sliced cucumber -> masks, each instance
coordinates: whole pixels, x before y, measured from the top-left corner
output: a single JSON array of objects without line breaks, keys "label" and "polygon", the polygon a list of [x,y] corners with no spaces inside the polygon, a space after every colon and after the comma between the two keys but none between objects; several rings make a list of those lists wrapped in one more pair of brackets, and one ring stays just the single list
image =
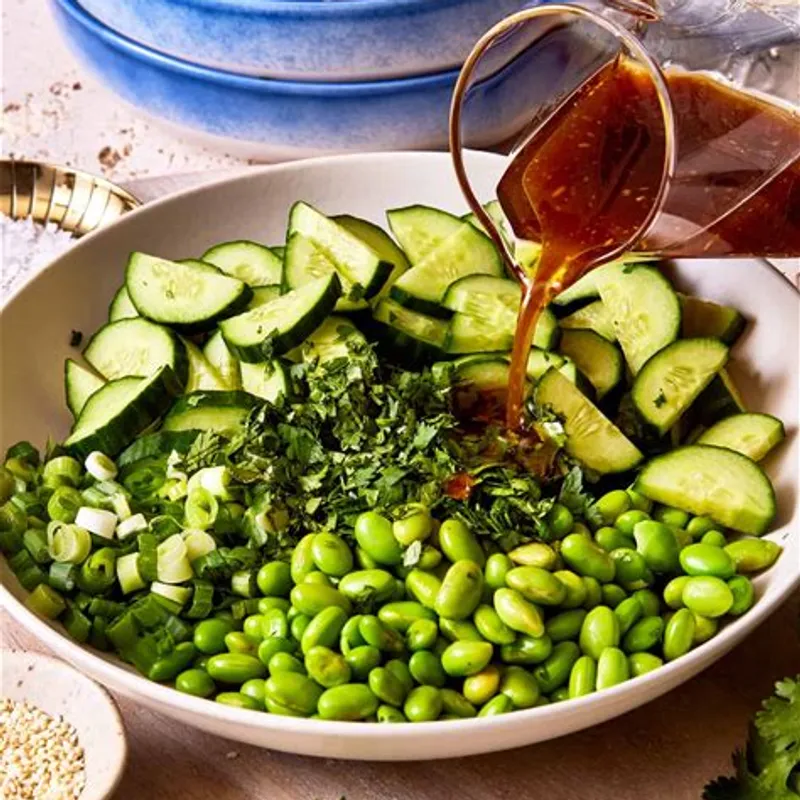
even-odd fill
[{"label": "sliced cucumber", "polygon": [[411,267],[404,252],[383,229],[366,220],[348,215],[340,215],[332,218],[337,223],[359,238],[379,255],[382,260],[392,264],[392,270],[375,299],[384,297],[399,277]]},{"label": "sliced cucumber", "polygon": [[601,297],[612,318],[616,335],[631,371],[635,375],[650,357],[674,341],[680,333],[681,319],[680,303],[676,293],[665,277],[655,267],[638,264],[615,264],[612,269],[604,268],[597,282]]},{"label": "sliced cucumber", "polygon": [[615,345],[591,330],[564,330],[559,345],[559,352],[572,360],[580,371],[594,387],[599,400],[620,383],[624,375],[624,364],[622,353]]},{"label": "sliced cucumber", "polygon": [[458,217],[438,209],[420,205],[389,210],[386,215],[392,232],[412,265],[415,266],[441,245],[447,239],[459,231],[464,223]]},{"label": "sliced cucumber", "polygon": [[214,367],[208,362],[203,353],[194,343],[187,339],[182,339],[187,353],[189,365],[188,376],[185,391],[190,392],[201,390],[210,390],[223,391],[233,387],[228,386]]},{"label": "sliced cucumber", "polygon": [[729,348],[717,339],[684,339],[673,343],[656,353],[639,371],[632,386],[632,399],[641,417],[663,435],[689,407],[728,360]]},{"label": "sliced cucumber", "polygon": [[167,328],[140,317],[119,320],[101,327],[88,342],[83,354],[90,365],[108,380],[131,376],[142,377],[149,375],[163,365],[169,366],[177,378],[184,384],[188,377],[188,361],[185,346],[178,336]]},{"label": "sliced cucumber", "polygon": [[441,357],[447,335],[447,325],[445,321],[424,315],[399,305],[388,297],[378,303],[373,314],[375,321],[383,324],[382,337],[390,350],[403,360],[410,363]]},{"label": "sliced cucumber", "polygon": [[110,381],[88,399],[69,436],[64,443],[64,447],[78,458],[84,458],[96,449],[113,458],[143,431],[154,423],[169,407],[174,397],[180,393],[181,387],[170,367],[162,366],[149,378],[126,377]]},{"label": "sliced cucumber", "polygon": [[553,305],[566,309],[581,306],[600,297],[599,284],[606,273],[611,273],[619,268],[639,263],[653,262],[650,256],[638,256],[634,254],[626,254],[621,258],[590,271],[573,284],[565,289],[553,299]]},{"label": "sliced cucumber", "polygon": [[345,358],[349,357],[352,345],[358,343],[362,345],[366,344],[366,339],[350,320],[345,317],[332,315],[325,320],[320,327],[311,334],[301,348],[301,358],[308,362],[315,361],[319,363],[324,363],[339,358]]},{"label": "sliced cucumber", "polygon": [[601,300],[596,300],[559,321],[560,327],[565,330],[591,330],[610,342],[615,342],[617,338],[612,316]]},{"label": "sliced cucumber", "polygon": [[126,272],[126,286],[132,302],[140,314],[154,321],[168,324],[187,332],[208,330],[220,320],[235,314],[245,308],[252,298],[252,290],[244,282],[221,273],[214,267],[196,262],[188,264],[168,261],[141,253],[132,253]]},{"label": "sliced cucumber", "polygon": [[203,254],[202,260],[217,267],[226,274],[246,283],[252,287],[274,284],[280,284],[282,280],[283,262],[270,248],[252,241],[242,240],[218,244],[212,247]]},{"label": "sliced cucumber", "polygon": [[741,413],[726,418],[717,423],[702,434],[696,443],[702,445],[707,445],[725,448],[738,452],[755,461],[760,461],[777,445],[786,437],[782,421],[771,415],[760,413]]},{"label": "sliced cucumber", "polygon": [[[349,285],[357,289],[358,297],[353,296],[353,290],[345,291],[344,296],[352,300],[369,299],[378,293],[394,268],[394,264],[385,260],[373,249],[360,238],[352,233],[345,227],[328,218],[306,203],[298,202],[292,207],[289,220],[289,241],[297,233],[313,244],[333,266],[338,273],[346,290]],[[285,264],[285,284],[293,290],[320,276],[314,269],[316,261],[312,260],[308,265],[302,260],[291,254],[292,248],[289,244]]]},{"label": "sliced cucumber", "polygon": [[262,402],[253,395],[243,391],[211,392],[192,392],[180,398],[172,407],[164,420],[161,431],[176,431],[197,430],[212,431],[223,435],[232,436],[239,432],[252,409]]},{"label": "sliced cucumber", "polygon": [[109,307],[109,313],[108,318],[109,322],[113,322],[122,319],[139,316],[139,313],[131,301],[126,286],[123,284],[116,292]]},{"label": "sliced cucumber", "polygon": [[611,421],[607,419],[580,390],[556,369],[551,369],[536,383],[535,400],[540,409],[551,410],[562,418],[567,438],[565,448],[570,455],[590,469],[600,474],[618,473],[632,469],[642,460],[642,454]]},{"label": "sliced cucumber", "polygon": [[455,362],[457,380],[462,384],[468,384],[479,391],[497,392],[506,390],[509,382],[509,363],[507,358],[486,356],[475,356],[461,359]]},{"label": "sliced cucumber", "polygon": [[138,437],[133,443],[122,451],[115,461],[120,469],[125,468],[145,460],[164,458],[174,451],[183,454],[187,452],[199,433],[198,429],[185,431],[161,431]]},{"label": "sliced cucumber", "polygon": [[682,313],[682,337],[687,338],[716,338],[727,344],[732,345],[740,336],[746,325],[746,320],[740,312],[733,308],[691,296],[679,294]]},{"label": "sliced cucumber", "polygon": [[265,304],[275,299],[281,295],[281,285],[274,284],[252,287],[253,296],[248,306],[248,310],[252,309]]},{"label": "sliced cucumber", "polygon": [[242,363],[241,367],[242,387],[248,393],[275,404],[279,398],[288,394],[290,386],[287,369],[278,358],[271,361],[256,364],[248,363]]},{"label": "sliced cucumber", "polygon": [[73,416],[78,417],[87,400],[106,383],[104,379],[94,374],[71,359],[65,361],[64,377],[65,393],[67,405]]},{"label": "sliced cucumber", "polygon": [[687,443],[695,441],[704,431],[729,416],[745,412],[746,408],[739,393],[726,369],[722,368],[697,398],[688,411],[676,423],[671,432],[672,442]]},{"label": "sliced cucumber", "polygon": [[283,354],[300,344],[319,326],[333,309],[341,291],[341,284],[335,272],[330,275],[318,278],[264,305],[222,322],[219,327],[231,352],[244,362],[261,362]]},{"label": "sliced cucumber", "polygon": [[486,353],[493,352],[508,352],[513,346],[516,317],[513,316],[508,320],[494,322],[486,317],[480,317],[462,313],[456,313],[448,323],[447,336],[444,346],[445,352],[452,354]]},{"label": "sliced cucumber", "polygon": [[230,352],[220,331],[216,331],[208,340],[203,349],[203,355],[208,362],[216,371],[227,389],[232,390],[241,388],[240,362]]},{"label": "sliced cucumber", "polygon": [[442,299],[442,305],[449,310],[477,316],[488,317],[499,316],[506,328],[508,317],[512,318],[515,324],[522,296],[521,287],[517,282],[492,275],[469,275],[455,281],[449,285]]},{"label": "sliced cucumber", "polygon": [[677,508],[698,516],[707,516],[721,525],[741,532],[758,536],[767,532],[775,516],[776,510],[775,494],[769,478],[753,460],[731,450],[704,445],[692,445],[677,449],[655,458],[645,465],[634,485],[634,489],[654,501]]},{"label": "sliced cucumber", "polygon": [[559,369],[566,363],[566,359],[562,356],[555,352],[547,351],[533,347],[529,353],[526,370],[529,378],[538,381],[550,368]]},{"label": "sliced cucumber", "polygon": [[285,253],[285,245],[278,245],[276,246],[272,246],[269,248],[273,253],[277,257],[282,260],[283,260]]},{"label": "sliced cucumber", "polygon": [[400,277],[390,290],[390,296],[394,301],[420,312],[436,316],[449,317],[451,312],[440,305],[450,285],[455,281],[468,275],[483,274],[501,277],[505,274],[502,261],[490,238],[471,225],[462,222],[458,231],[444,241],[411,269]]}]

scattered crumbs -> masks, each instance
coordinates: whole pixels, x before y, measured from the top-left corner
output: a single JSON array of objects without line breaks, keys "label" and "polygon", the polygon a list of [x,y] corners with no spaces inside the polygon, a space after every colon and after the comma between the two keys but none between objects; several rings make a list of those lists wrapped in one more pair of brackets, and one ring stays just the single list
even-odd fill
[{"label": "scattered crumbs", "polygon": [[81,331],[76,330],[72,330],[69,343],[71,347],[75,348],[79,347],[83,339],[83,335]]},{"label": "scattered crumbs", "polygon": [[229,760],[233,760],[237,759],[240,755],[241,754],[237,751],[228,751],[226,754],[226,758]]},{"label": "scattered crumbs", "polygon": [[132,144],[128,143],[126,143],[123,148],[122,153],[123,157],[127,157],[128,156],[132,153],[133,149],[133,148]]},{"label": "scattered crumbs", "polygon": [[116,149],[107,145],[99,151],[97,158],[102,166],[108,169],[113,169],[119,163],[122,158],[121,154]]},{"label": "scattered crumbs", "polygon": [[12,102],[5,105],[3,109],[4,113],[9,113],[18,111],[21,109],[21,105],[18,103]]},{"label": "scattered crumbs", "polygon": [[72,85],[72,90],[74,91],[78,91],[82,90],[82,83],[79,81],[75,81]]}]

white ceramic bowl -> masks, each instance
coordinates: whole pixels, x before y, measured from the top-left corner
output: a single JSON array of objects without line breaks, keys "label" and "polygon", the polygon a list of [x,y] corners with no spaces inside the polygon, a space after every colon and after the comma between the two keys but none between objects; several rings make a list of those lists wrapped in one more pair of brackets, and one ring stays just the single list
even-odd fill
[{"label": "white ceramic bowl", "polygon": [[84,754],[86,781],[80,800],[108,800],[122,777],[127,755],[124,727],[115,703],[105,690],[67,664],[44,654],[4,650],[0,654],[0,694],[18,703],[28,701],[54,718],[61,717],[74,727]]},{"label": "white ceramic bowl", "polygon": [[[1,558],[2,596],[12,614],[56,652],[108,686],[153,709],[222,736],[280,750],[330,757],[385,760],[413,760],[460,756],[515,747],[555,737],[602,722],[648,702],[695,675],[730,650],[781,604],[800,580],[800,540],[796,497],[798,482],[798,295],[785,279],[757,260],[683,262],[676,267],[680,286],[699,295],[734,305],[756,321],[736,349],[735,377],[754,408],[776,414],[786,422],[790,437],[768,465],[778,492],[780,515],[772,537],[786,548],[776,565],[757,581],[759,600],[752,610],[686,656],[654,672],[597,694],[559,704],[491,718],[390,726],[298,719],[250,712],[183,695],[167,687],[151,683],[115,659],[74,644],[56,625],[38,619],[22,606],[23,592]],[[261,169],[146,206],[82,241],[15,296],[0,316],[0,406],[3,414],[2,447],[21,437],[43,443],[48,434],[64,435],[69,420],[62,398],[62,367],[73,328],[91,332],[104,321],[109,300],[122,278],[128,252],[138,248],[172,258],[200,254],[212,243],[234,238],[254,238],[274,243],[283,239],[288,208],[295,199],[305,199],[328,213],[351,213],[381,222],[384,209],[422,202],[461,213],[465,208],[446,154],[392,153],[325,158]],[[490,197],[504,161],[497,156],[475,154],[467,161],[479,196]]]}]

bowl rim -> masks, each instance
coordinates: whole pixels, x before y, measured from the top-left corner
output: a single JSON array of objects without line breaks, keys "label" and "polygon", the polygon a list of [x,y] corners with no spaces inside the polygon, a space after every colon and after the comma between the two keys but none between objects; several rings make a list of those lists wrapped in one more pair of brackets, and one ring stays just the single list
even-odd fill
[{"label": "bowl rim", "polygon": [[[257,94],[275,94],[308,96],[319,95],[338,97],[357,97],[374,94],[385,95],[410,91],[431,91],[453,86],[460,72],[460,68],[406,77],[380,80],[331,82],[290,80],[258,77],[250,74],[236,73],[198,64],[160,52],[138,42],[116,31],[86,11],[77,0],[50,0],[65,14],[86,31],[113,48],[136,60],[148,62],[157,67],[189,78]],[[368,2],[384,3],[392,0],[363,0]],[[339,5],[338,0],[324,5]],[[362,0],[349,0],[354,5]]]}]

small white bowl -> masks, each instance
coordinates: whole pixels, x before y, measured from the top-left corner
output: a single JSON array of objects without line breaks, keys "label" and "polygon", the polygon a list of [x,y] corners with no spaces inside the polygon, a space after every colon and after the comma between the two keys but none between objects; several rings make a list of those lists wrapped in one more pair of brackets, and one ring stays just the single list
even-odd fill
[{"label": "small white bowl", "polygon": [[85,758],[86,783],[79,800],[104,800],[111,797],[122,776],[127,756],[127,748],[123,724],[114,700],[103,688],[64,662],[43,654],[3,650],[0,653],[0,695],[16,702],[28,701],[54,718],[62,717],[76,729]]}]

